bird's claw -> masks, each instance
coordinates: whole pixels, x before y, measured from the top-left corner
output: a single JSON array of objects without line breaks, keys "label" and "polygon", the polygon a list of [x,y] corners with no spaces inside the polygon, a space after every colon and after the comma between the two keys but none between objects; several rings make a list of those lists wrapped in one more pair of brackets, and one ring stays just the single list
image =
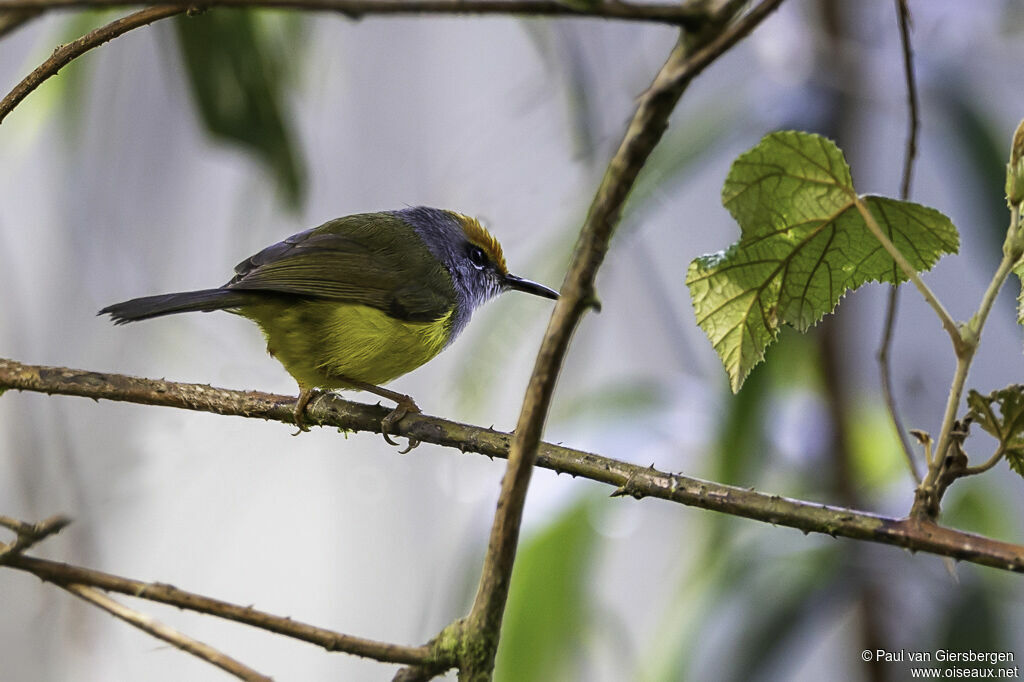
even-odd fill
[{"label": "bird's claw", "polygon": [[[398,446],[399,444],[390,438],[391,427],[410,413],[419,414],[421,411],[412,398],[406,397],[406,399],[399,401],[395,408],[381,421],[381,432],[384,439],[387,443],[393,446]],[[407,446],[402,450],[398,454],[406,454],[419,445],[420,441],[409,436]]]}]

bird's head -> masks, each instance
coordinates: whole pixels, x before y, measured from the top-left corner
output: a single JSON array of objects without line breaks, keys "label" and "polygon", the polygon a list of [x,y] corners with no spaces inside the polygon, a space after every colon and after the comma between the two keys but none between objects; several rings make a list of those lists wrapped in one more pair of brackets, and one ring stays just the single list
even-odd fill
[{"label": "bird's head", "polygon": [[477,219],[450,211],[421,207],[396,212],[402,219],[409,223],[424,241],[428,248],[445,266],[451,275],[456,289],[468,312],[501,293],[511,290],[519,291],[557,300],[558,292],[543,285],[511,274],[508,270],[500,243]]}]

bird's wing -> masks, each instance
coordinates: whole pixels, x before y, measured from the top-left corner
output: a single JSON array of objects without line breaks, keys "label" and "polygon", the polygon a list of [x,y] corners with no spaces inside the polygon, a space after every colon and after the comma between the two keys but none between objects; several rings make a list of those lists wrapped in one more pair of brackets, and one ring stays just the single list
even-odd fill
[{"label": "bird's wing", "polygon": [[455,296],[450,274],[430,253],[419,237],[404,222],[390,215],[375,214],[372,218],[365,216],[349,216],[294,235],[261,251],[235,267],[236,276],[226,285],[227,289],[271,292],[366,305],[407,321],[433,321],[447,314],[454,304]]}]

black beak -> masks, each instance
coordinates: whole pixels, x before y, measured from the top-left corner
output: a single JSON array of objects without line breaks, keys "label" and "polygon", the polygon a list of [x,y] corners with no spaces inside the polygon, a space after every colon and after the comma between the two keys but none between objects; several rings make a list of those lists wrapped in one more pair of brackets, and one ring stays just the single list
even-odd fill
[{"label": "black beak", "polygon": [[555,300],[559,298],[558,292],[543,285],[511,274],[507,274],[504,279],[504,284],[506,288],[536,295]]}]

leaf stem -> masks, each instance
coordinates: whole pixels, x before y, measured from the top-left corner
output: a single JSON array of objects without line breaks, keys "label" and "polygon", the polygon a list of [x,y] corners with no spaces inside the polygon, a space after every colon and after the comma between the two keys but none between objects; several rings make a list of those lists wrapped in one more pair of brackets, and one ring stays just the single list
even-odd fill
[{"label": "leaf stem", "polygon": [[857,209],[863,218],[869,230],[881,244],[894,260],[900,269],[917,288],[939,317],[943,327],[949,335],[957,352],[958,358],[964,347],[964,340],[957,325],[940,301],[918,274],[914,267],[910,264],[899,250],[882,230],[861,197],[854,195],[853,200]]}]

